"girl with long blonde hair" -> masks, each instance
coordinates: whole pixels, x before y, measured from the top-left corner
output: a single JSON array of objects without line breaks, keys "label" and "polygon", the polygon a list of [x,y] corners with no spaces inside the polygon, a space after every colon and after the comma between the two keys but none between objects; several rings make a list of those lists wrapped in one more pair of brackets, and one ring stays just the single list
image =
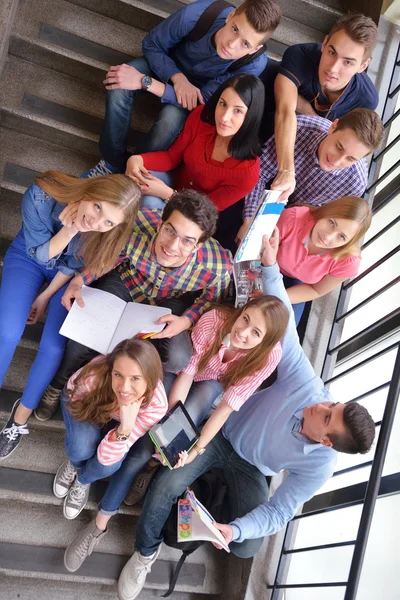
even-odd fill
[{"label": "girl with long blonde hair", "polygon": [[[8,422],[0,433],[0,459],[7,457],[18,445],[24,435],[28,434],[27,421],[60,364],[67,339],[58,333],[67,312],[61,304],[61,298],[69,280],[79,268],[85,266],[99,274],[111,268],[124,246],[133,227],[141,195],[138,186],[130,179],[122,175],[109,175],[91,179],[79,178],[53,171],[47,171],[36,179],[22,197],[22,228],[12,242],[5,256],[0,293],[0,387],[26,325],[36,323],[49,306],[37,355],[30,372],[22,398],[15,402]],[[45,290],[38,294],[43,284],[47,284]]]},{"label": "girl with long blonde hair", "polygon": [[285,209],[279,219],[277,225],[280,236],[280,242],[277,259],[295,314],[296,324],[298,324],[306,302],[320,297],[328,293],[348,278],[357,275],[360,266],[361,256],[359,242],[370,227],[372,215],[371,210],[366,200],[355,196],[346,196],[325,204],[319,207],[297,206]]},{"label": "girl with long blonde hair", "polygon": [[[189,364],[178,376],[167,372],[164,377],[164,383],[169,399],[169,408],[173,407],[178,400],[182,401],[196,425],[200,425],[210,410],[214,401],[221,395],[222,399],[218,406],[201,430],[201,435],[196,445],[188,454],[183,452],[176,466],[179,467],[193,460],[204,451],[207,445],[219,431],[232,412],[238,410],[277,367],[282,353],[280,341],[285,331],[288,321],[288,312],[282,301],[273,296],[262,296],[250,301],[240,308],[229,306],[217,306],[203,315],[195,326],[191,334],[193,352]],[[156,461],[151,462],[136,479],[125,503],[134,505],[144,494],[155,472],[157,465]]]}]

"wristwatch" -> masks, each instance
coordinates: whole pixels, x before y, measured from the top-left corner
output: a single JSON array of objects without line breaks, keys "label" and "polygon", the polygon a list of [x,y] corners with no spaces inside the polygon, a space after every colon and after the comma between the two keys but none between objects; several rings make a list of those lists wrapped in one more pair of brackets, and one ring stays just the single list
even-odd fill
[{"label": "wristwatch", "polygon": [[149,87],[152,85],[153,81],[153,80],[150,76],[146,75],[145,74],[141,80],[141,87],[143,91],[148,91]]},{"label": "wristwatch", "polygon": [[193,449],[195,450],[198,455],[199,456],[203,454],[206,450],[206,447],[198,447],[196,444]]},{"label": "wristwatch", "polygon": [[114,429],[117,441],[126,441],[129,437],[130,434],[120,433],[118,431],[118,426]]}]

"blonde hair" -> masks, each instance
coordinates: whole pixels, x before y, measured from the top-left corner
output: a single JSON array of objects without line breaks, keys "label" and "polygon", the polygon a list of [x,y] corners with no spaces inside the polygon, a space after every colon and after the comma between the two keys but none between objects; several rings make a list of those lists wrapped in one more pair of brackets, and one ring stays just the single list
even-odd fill
[{"label": "blonde hair", "polygon": [[226,319],[219,331],[217,331],[214,340],[206,352],[199,361],[198,372],[204,371],[210,359],[218,353],[224,337],[231,332],[233,326],[237,319],[246,309],[255,307],[261,309],[266,323],[266,332],[261,342],[237,361],[234,361],[220,379],[224,390],[240,382],[244,377],[251,376],[265,365],[272,350],[282,337],[286,329],[289,316],[287,308],[279,298],[271,295],[266,295],[247,302],[244,306],[237,308],[227,305],[215,305],[215,309],[226,314]]},{"label": "blonde hair", "polygon": [[69,404],[69,410],[75,420],[81,422],[88,422],[102,426],[109,422],[114,414],[118,409],[118,402],[112,389],[112,373],[115,361],[121,356],[125,356],[135,361],[141,369],[147,386],[141,406],[146,407],[150,403],[159,382],[163,377],[163,372],[161,360],[154,346],[150,342],[140,339],[132,338],[120,342],[110,354],[101,357],[83,367],[74,381],[71,391],[67,390],[67,394],[71,400],[82,382],[89,377],[95,378],[95,389],[86,393],[83,397]]},{"label": "blonde hair", "polygon": [[333,258],[338,259],[346,256],[355,255],[360,255],[359,240],[365,235],[371,224],[372,216],[372,212],[366,200],[362,198],[354,196],[346,196],[327,203],[319,207],[309,207],[312,216],[316,222],[325,218],[339,218],[357,222],[359,226],[357,233],[347,242],[342,246],[333,249],[329,251]]},{"label": "blonde hair", "polygon": [[107,232],[88,232],[81,235],[78,246],[78,252],[86,268],[97,277],[111,269],[132,232],[139,207],[141,192],[137,184],[127,177],[120,174],[100,176],[92,178],[81,178],[50,170],[35,179],[35,183],[58,202],[64,204],[86,200],[94,202],[107,202],[122,209],[124,216],[124,221]]}]

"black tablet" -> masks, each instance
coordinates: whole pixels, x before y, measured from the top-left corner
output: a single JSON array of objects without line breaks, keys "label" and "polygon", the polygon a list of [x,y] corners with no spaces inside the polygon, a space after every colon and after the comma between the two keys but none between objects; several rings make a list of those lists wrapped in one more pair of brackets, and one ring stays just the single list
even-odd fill
[{"label": "black tablet", "polygon": [[179,458],[179,453],[185,450],[188,451],[193,447],[199,438],[200,434],[181,401],[178,401],[170,411],[156,424],[150,429],[149,434],[157,449],[164,459],[168,467],[172,470]]}]

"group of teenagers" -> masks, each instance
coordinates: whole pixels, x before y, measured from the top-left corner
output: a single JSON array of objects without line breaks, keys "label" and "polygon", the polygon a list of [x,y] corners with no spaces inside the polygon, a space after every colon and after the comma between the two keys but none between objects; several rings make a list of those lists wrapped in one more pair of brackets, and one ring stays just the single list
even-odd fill
[{"label": "group of teenagers", "polygon": [[[362,196],[367,184],[367,158],[382,142],[383,126],[375,111],[378,95],[366,72],[377,40],[377,27],[369,18],[359,14],[342,17],[322,42],[288,47],[279,65],[267,64],[265,44],[279,23],[281,12],[274,0],[247,0],[237,9],[221,1],[198,0],[183,7],[152,30],[143,40],[143,57],[110,68],[105,77],[106,113],[100,141],[101,161],[79,178],[48,170],[29,187],[22,198],[22,227],[5,255],[0,294],[0,379],[2,383],[26,324],[34,324],[47,312],[39,347],[24,390],[0,434],[0,459],[8,457],[29,432],[27,422],[32,412],[42,422],[52,417],[60,401],[66,428],[65,449],[67,458],[55,475],[53,490],[57,498],[64,498],[64,517],[74,519],[86,506],[91,482],[110,477],[95,518],[81,530],[65,551],[64,564],[69,571],[76,571],[106,533],[108,521],[124,500],[132,505],[145,495],[143,509],[136,525],[135,553],[122,570],[118,586],[119,600],[136,599],[161,548],[163,526],[174,503],[191,483],[208,470],[218,468],[226,483],[226,523],[215,523],[235,556],[253,557],[266,537],[280,530],[333,473],[338,452],[365,453],[371,449],[376,425],[362,404],[335,402],[303,353],[296,330],[305,303],[327,293],[358,272],[361,258],[359,243],[371,224],[371,209]],[[159,319],[165,328],[150,340],[126,339],[104,356],[58,333],[73,301],[83,308],[82,285],[103,289],[125,300],[167,307],[172,313]],[[288,202],[270,239],[264,235],[260,257],[263,293],[239,308],[227,302],[232,276],[232,254],[245,235],[265,188],[281,191],[279,201]],[[189,452],[182,452],[173,471],[162,465],[147,432],[180,400],[201,432],[198,442]],[[132,110],[137,93],[159,96],[160,112],[142,147],[131,156],[127,149]],[[266,477],[285,469],[289,473],[270,498]]]}]

